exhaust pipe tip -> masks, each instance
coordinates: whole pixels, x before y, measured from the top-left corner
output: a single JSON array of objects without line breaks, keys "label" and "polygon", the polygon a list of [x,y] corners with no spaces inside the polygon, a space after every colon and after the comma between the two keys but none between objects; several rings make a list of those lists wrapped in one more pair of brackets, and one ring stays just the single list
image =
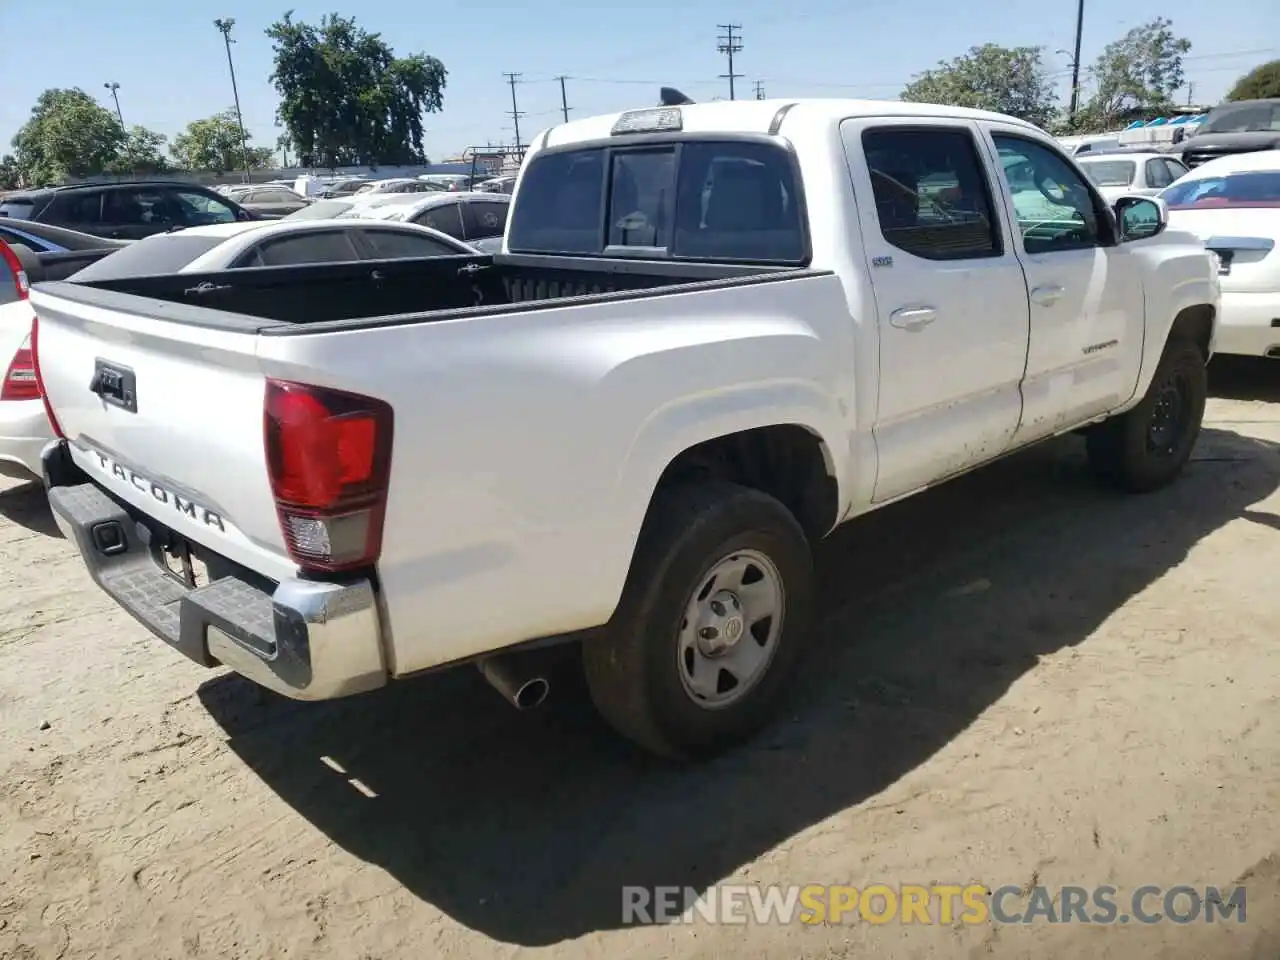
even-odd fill
[{"label": "exhaust pipe tip", "polygon": [[515,654],[484,659],[477,664],[479,670],[486,680],[510,703],[521,711],[533,709],[543,704],[550,692],[550,682],[534,664]]},{"label": "exhaust pipe tip", "polygon": [[541,705],[546,699],[550,691],[549,681],[542,677],[536,677],[529,680],[519,687],[515,694],[513,702],[517,709],[524,710],[533,709]]}]

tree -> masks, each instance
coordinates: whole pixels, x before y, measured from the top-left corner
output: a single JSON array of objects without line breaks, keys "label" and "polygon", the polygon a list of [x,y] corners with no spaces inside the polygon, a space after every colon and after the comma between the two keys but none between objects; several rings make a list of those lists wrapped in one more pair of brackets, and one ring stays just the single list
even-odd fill
[{"label": "tree", "polygon": [[117,156],[107,167],[107,172],[123,174],[127,173],[149,175],[159,174],[168,171],[169,163],[163,152],[168,137],[140,126],[134,126],[129,131]]},{"label": "tree", "polygon": [[87,177],[102,173],[118,156],[127,137],[116,116],[81,89],[47,89],[39,97],[29,119],[13,138],[14,159],[24,181],[31,186]]},{"label": "tree", "polygon": [[936,67],[917,76],[901,93],[901,100],[985,109],[1016,116],[1043,127],[1049,125],[1056,111],[1052,86],[1047,78],[1042,59],[1042,49],[1037,47],[1008,48],[989,43],[973,47],[964,55],[947,62],[942,60]]},{"label": "tree", "polygon": [[1274,60],[1256,67],[1238,80],[1226,97],[1228,101],[1271,98],[1280,98],[1280,60]]},{"label": "tree", "polygon": [[1123,125],[1137,115],[1162,113],[1174,106],[1173,95],[1184,83],[1183,57],[1191,48],[1191,40],[1174,35],[1170,19],[1158,17],[1148,23],[1133,28],[1119,39],[1107,45],[1087,73],[1096,91],[1070,124],[1078,132],[1110,130]]},{"label": "tree", "polygon": [[327,14],[317,26],[293,21],[291,11],[265,31],[274,44],[274,71],[271,78],[281,99],[277,115],[304,166],[372,165],[423,162],[423,115],[441,110],[447,73],[441,61],[421,53],[398,59],[381,37],[357,26],[354,19]]},{"label": "tree", "polygon": [[186,169],[212,171],[222,173],[244,169],[246,157],[250,169],[270,168],[273,164],[274,156],[272,149],[248,146],[251,138],[247,137],[242,151],[239,122],[233,107],[207,118],[191,122],[184,131],[175,137],[171,151],[178,164]]},{"label": "tree", "polygon": [[0,158],[0,190],[16,189],[23,186],[23,179],[21,170],[15,158],[9,153]]}]

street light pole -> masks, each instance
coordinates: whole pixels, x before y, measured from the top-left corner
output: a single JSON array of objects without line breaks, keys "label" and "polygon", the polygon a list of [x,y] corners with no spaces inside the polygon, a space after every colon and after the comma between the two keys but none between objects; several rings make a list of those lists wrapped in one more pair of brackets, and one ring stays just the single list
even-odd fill
[{"label": "street light pole", "polygon": [[116,109],[118,118],[122,129],[124,129],[124,123],[118,96],[118,91],[121,85],[117,82],[106,82],[103,87],[108,89],[112,94]]},{"label": "street light pole", "polygon": [[1069,110],[1069,117],[1074,118],[1079,106],[1080,88],[1079,80],[1080,72],[1080,63],[1084,10],[1084,0],[1078,0],[1077,7],[1077,19],[1074,44],[1074,52],[1072,58],[1072,74]]},{"label": "street light pole", "polygon": [[217,18],[214,23],[218,30],[223,34],[225,43],[228,63],[239,130],[244,174],[244,182],[248,183],[250,179],[250,172],[247,148],[247,139],[244,127],[230,46],[233,41],[230,34],[235,22],[234,18]]},{"label": "street light pole", "polygon": [[122,133],[125,138],[124,143],[126,155],[129,163],[129,168],[132,173],[135,170],[133,160],[132,145],[128,138],[128,134],[124,124],[123,117],[118,96],[118,91],[121,85],[117,82],[112,81],[104,83],[104,88],[110,91],[113,98]]}]

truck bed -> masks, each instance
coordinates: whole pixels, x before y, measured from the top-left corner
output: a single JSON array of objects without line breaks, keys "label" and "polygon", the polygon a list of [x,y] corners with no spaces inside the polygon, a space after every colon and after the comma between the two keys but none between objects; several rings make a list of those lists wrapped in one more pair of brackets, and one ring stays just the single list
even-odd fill
[{"label": "truck bed", "polygon": [[[105,306],[197,326],[279,335],[304,325],[309,333],[330,324],[346,328],[451,319],[485,313],[532,309],[573,298],[606,300],[664,293],[677,286],[699,289],[741,285],[797,275],[798,269],[759,266],[640,261],[616,259],[487,255],[315,264],[81,281],[73,279],[48,288],[50,293],[78,302]],[[114,293],[201,308],[193,311],[151,310],[143,302],[125,303]],[[255,317],[264,323],[245,322]]]}]

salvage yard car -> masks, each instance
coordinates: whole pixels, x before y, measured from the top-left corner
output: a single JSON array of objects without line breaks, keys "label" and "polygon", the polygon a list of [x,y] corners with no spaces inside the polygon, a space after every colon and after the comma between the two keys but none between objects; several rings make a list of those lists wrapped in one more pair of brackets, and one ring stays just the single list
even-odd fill
[{"label": "salvage yard car", "polygon": [[1280,206],[1280,149],[1231,154],[1203,163],[1159,195],[1168,206],[1171,227],[1199,237],[1216,258],[1222,295],[1217,352],[1226,354],[1280,358]]},{"label": "salvage yard car", "polygon": [[[557,125],[535,137],[520,176],[501,253],[376,264],[328,264],[35,286],[35,359],[58,438],[44,453],[52,512],[101,587],[158,636],[203,666],[224,665],[290,698],[325,700],[444,666],[472,662],[518,707],[545,697],[547,645],[577,643],[593,701],[615,729],[659,755],[700,756],[741,740],[769,719],[786,691],[814,611],[811,544],[843,523],[1050,436],[1084,430],[1090,461],[1106,480],[1128,491],[1152,491],[1178,476],[1200,432],[1220,294],[1204,245],[1169,231],[1161,200],[1127,196],[1112,207],[1045,132],[1009,116],[925,103],[801,100],[715,103],[636,110]],[[1011,192],[1002,173],[1010,157],[1025,162],[1030,191]],[[957,185],[922,204],[921,182]]]}]

